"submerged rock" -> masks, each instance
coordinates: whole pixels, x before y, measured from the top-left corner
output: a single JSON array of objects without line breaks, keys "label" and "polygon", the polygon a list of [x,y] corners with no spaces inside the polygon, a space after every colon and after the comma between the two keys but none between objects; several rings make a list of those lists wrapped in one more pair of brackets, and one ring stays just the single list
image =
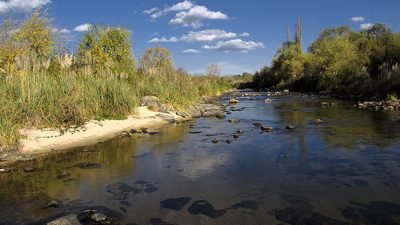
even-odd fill
[{"label": "submerged rock", "polygon": [[262,126],[260,127],[261,131],[266,132],[272,132],[273,131],[273,127],[266,127]]},{"label": "submerged rock", "polygon": [[313,122],[316,124],[321,124],[325,122],[321,119],[317,119]]},{"label": "submerged rock", "polygon": [[286,129],[291,130],[295,129],[296,128],[292,125],[288,125],[287,124]]},{"label": "submerged rock", "polygon": [[185,205],[191,201],[191,198],[189,197],[182,197],[180,198],[173,198],[164,200],[160,202],[160,207],[163,208],[170,209],[178,211],[182,209]]},{"label": "submerged rock", "polygon": [[196,201],[189,207],[188,212],[192,214],[198,215],[199,214],[207,216],[214,219],[218,218],[226,214],[226,210],[216,210],[213,206],[213,205],[208,202],[204,200],[199,200],[197,201]]},{"label": "submerged rock", "polygon": [[47,225],[81,225],[80,221],[78,219],[76,214],[71,214],[57,219],[47,223]]},{"label": "submerged rock", "polygon": [[55,199],[51,200],[43,206],[44,209],[51,208],[56,208],[60,206],[61,202],[58,200],[53,200]]}]

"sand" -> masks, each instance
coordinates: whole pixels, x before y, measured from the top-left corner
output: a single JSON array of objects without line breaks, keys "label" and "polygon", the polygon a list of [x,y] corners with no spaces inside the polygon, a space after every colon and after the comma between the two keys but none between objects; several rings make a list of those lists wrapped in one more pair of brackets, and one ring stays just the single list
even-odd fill
[{"label": "sand", "polygon": [[92,145],[104,141],[114,138],[119,135],[124,131],[130,131],[133,127],[134,129],[147,128],[152,129],[171,122],[170,120],[182,121],[185,119],[173,113],[163,113],[150,111],[147,107],[138,107],[135,111],[134,115],[130,116],[126,119],[120,120],[89,121],[82,128],[70,129],[68,132],[60,133],[59,129],[24,129],[20,131],[25,137],[20,143],[19,153],[26,155],[34,155],[43,154],[51,152],[70,149]]}]

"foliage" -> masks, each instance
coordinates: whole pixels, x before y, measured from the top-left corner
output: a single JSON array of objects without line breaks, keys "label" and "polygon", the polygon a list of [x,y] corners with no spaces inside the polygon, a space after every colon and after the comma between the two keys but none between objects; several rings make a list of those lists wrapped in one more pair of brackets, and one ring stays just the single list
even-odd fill
[{"label": "foliage", "polygon": [[157,73],[161,71],[171,71],[173,68],[173,64],[170,51],[167,49],[163,47],[159,46],[151,48],[147,49],[141,59],[140,66],[140,68],[142,72],[152,74]]},{"label": "foliage", "polygon": [[255,74],[253,81],[253,86],[260,88],[278,88],[276,89],[289,88],[299,91],[328,91],[342,96],[356,98],[380,97],[384,98],[390,94],[400,94],[400,33],[394,33],[383,24],[376,24],[366,31],[355,32],[346,26],[328,29],[322,31],[320,36],[313,42],[305,54],[298,48],[296,44],[289,42],[284,43],[277,53],[270,68],[265,67]]},{"label": "foliage", "polygon": [[131,35],[129,30],[119,27],[108,27],[91,25],[88,31],[84,35],[79,44],[76,61],[78,67],[88,67],[85,74],[94,74],[98,76],[107,76],[111,74],[128,74],[133,72],[135,68],[135,64],[132,52]]}]

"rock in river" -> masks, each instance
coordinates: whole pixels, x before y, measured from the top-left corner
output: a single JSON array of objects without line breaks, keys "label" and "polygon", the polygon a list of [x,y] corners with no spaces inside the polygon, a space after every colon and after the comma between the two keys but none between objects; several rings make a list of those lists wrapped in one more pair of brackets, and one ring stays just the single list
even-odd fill
[{"label": "rock in river", "polygon": [[262,126],[260,127],[261,131],[266,132],[272,132],[273,131],[273,127],[266,127]]}]

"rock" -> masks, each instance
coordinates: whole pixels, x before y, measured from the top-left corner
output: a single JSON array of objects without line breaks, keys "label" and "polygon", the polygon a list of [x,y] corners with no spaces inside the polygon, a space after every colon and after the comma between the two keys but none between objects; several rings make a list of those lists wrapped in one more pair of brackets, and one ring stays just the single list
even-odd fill
[{"label": "rock", "polygon": [[316,124],[321,124],[325,122],[321,119],[317,119],[313,122]]},{"label": "rock", "polygon": [[131,128],[133,129],[130,129],[129,133],[132,134],[139,133],[138,130],[135,129],[135,128]]},{"label": "rock", "polygon": [[157,114],[156,116],[162,119],[171,123],[175,123],[177,121],[174,116],[166,114]]},{"label": "rock", "polygon": [[9,173],[13,170],[10,168],[1,168],[0,171],[0,173]]},{"label": "rock", "polygon": [[266,100],[265,98],[265,103],[271,103],[272,101],[272,99],[268,98]]},{"label": "rock", "polygon": [[237,139],[241,136],[238,134],[233,134],[233,136],[236,140]]},{"label": "rock", "polygon": [[60,172],[57,176],[57,178],[61,178],[59,179],[64,178],[70,176],[70,174],[68,172],[64,171]]},{"label": "rock", "polygon": [[112,223],[111,219],[109,218],[105,215],[101,213],[94,210],[87,210],[81,213],[77,216],[78,220],[81,224],[85,224],[102,225],[107,225],[105,224],[111,225]]},{"label": "rock", "polygon": [[322,101],[321,106],[326,107],[328,107],[330,104],[327,102],[323,102]]},{"label": "rock", "polygon": [[236,99],[234,98],[230,98],[232,99],[229,99],[229,104],[236,104],[240,102]]},{"label": "rock", "polygon": [[143,127],[139,129],[141,130],[141,132],[145,134],[149,133],[148,132],[148,128]]},{"label": "rock", "polygon": [[146,97],[142,97],[140,101],[140,106],[149,106],[154,105],[161,106],[160,101],[157,97],[153,96],[144,96]]},{"label": "rock", "polygon": [[29,173],[30,172],[34,172],[36,169],[33,167],[32,167],[26,166],[28,167],[24,167],[23,170],[25,172]]},{"label": "rock", "polygon": [[219,143],[219,140],[215,139],[214,140],[213,138],[212,143],[217,144],[215,143]]},{"label": "rock", "polygon": [[262,123],[260,122],[256,122],[252,124],[255,126],[262,126]]},{"label": "rock", "polygon": [[239,134],[244,133],[244,130],[240,129],[239,128],[236,132]]},{"label": "rock", "polygon": [[81,224],[78,219],[76,214],[71,214],[73,215],[69,215],[59,218],[48,223],[46,224],[49,225],[81,225]]},{"label": "rock", "polygon": [[237,123],[241,121],[237,119],[236,119],[229,119],[228,122],[231,123]]},{"label": "rock", "polygon": [[180,111],[179,111],[175,113],[177,114],[175,115],[177,115],[184,118],[188,117],[190,115],[188,113]]},{"label": "rock", "polygon": [[289,94],[290,91],[288,89],[284,89],[286,90],[283,90],[284,95],[285,94]]},{"label": "rock", "polygon": [[233,141],[230,140],[226,140],[226,143],[229,144]]},{"label": "rock", "polygon": [[44,209],[51,208],[56,208],[61,204],[60,201],[56,200],[51,200],[44,206],[43,207]]},{"label": "rock", "polygon": [[295,129],[295,127],[291,125],[287,125],[289,126],[286,126],[286,129],[290,130]]},{"label": "rock", "polygon": [[224,119],[226,117],[224,113],[225,112],[218,112],[216,116],[216,117],[220,119]]},{"label": "rock", "polygon": [[117,136],[120,138],[127,138],[131,137],[130,133],[127,131],[124,131],[120,132],[121,133]]},{"label": "rock", "polygon": [[272,132],[273,131],[273,127],[266,127],[262,126],[260,127],[261,131],[266,132]]}]

